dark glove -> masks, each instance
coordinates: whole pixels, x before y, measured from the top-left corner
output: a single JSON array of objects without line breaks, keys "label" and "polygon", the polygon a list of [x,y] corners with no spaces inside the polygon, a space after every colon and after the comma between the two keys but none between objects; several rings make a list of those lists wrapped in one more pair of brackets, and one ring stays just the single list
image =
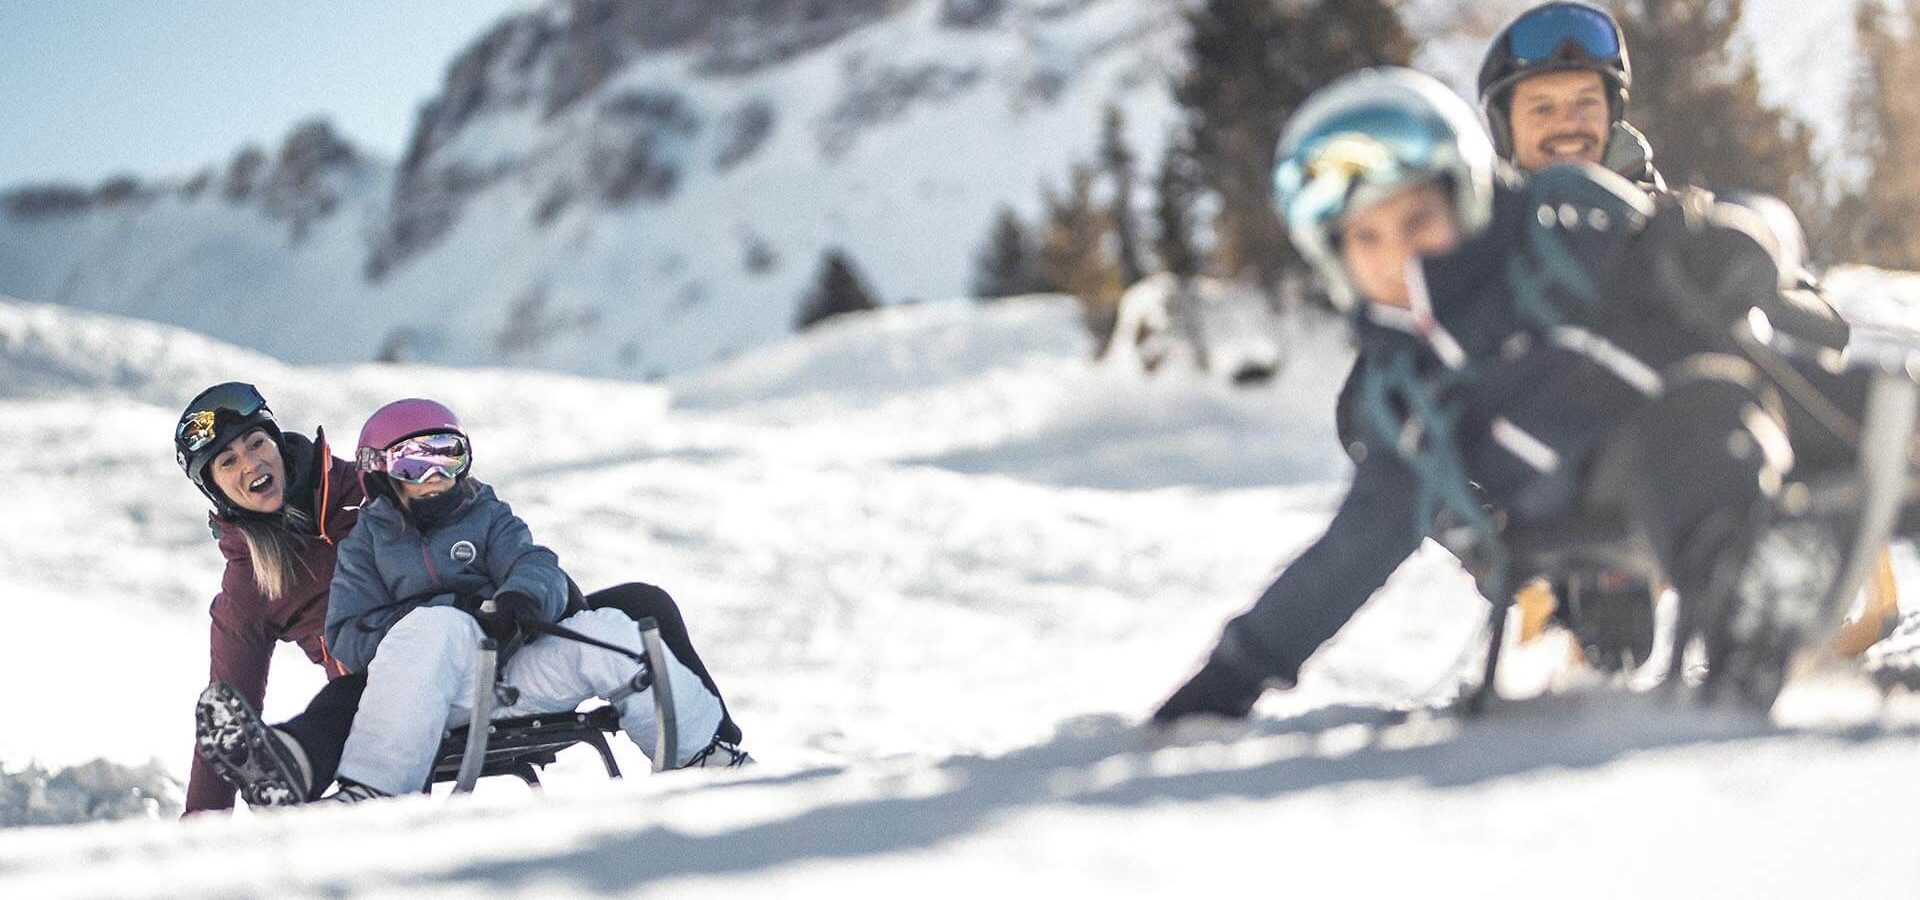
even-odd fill
[{"label": "dark glove", "polygon": [[532,597],[518,591],[504,590],[493,595],[493,612],[478,611],[474,613],[484,632],[503,648],[522,643],[531,635],[534,624],[541,621],[540,606]]},{"label": "dark glove", "polygon": [[1779,301],[1781,270],[1777,246],[1753,224],[1754,217],[1727,213],[1714,206],[1705,210],[1663,209],[1654,217],[1636,243],[1635,253],[1642,257],[1630,264],[1643,265],[1651,281],[1650,296],[1658,298],[1670,312],[1716,344],[1727,339],[1734,327],[1745,327],[1749,311],[1757,304]]},{"label": "dark glove", "polygon": [[1258,681],[1247,678],[1216,659],[1211,659],[1197,673],[1170,696],[1152,716],[1153,724],[1164,727],[1191,716],[1208,714],[1237,719],[1245,718],[1262,692],[1264,686]]}]

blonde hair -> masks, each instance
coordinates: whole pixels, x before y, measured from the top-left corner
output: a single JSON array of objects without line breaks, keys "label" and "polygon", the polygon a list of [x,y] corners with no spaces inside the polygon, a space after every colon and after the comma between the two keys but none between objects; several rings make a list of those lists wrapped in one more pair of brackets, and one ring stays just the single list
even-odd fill
[{"label": "blonde hair", "polygon": [[282,599],[296,579],[313,573],[301,555],[300,529],[308,525],[310,517],[289,505],[281,515],[268,519],[239,518],[231,521],[247,544],[254,581],[264,599],[270,602]]}]

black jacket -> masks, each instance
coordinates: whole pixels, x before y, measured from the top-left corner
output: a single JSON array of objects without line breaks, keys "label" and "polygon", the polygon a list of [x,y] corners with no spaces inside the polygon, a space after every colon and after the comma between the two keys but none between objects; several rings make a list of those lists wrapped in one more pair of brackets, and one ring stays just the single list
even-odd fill
[{"label": "black jacket", "polygon": [[1555,167],[1524,183],[1497,187],[1493,221],[1483,233],[1422,266],[1430,323],[1371,308],[1359,325],[1360,355],[1341,400],[1342,438],[1360,451],[1353,485],[1325,535],[1280,574],[1251,610],[1229,623],[1215,657],[1249,678],[1292,679],[1309,655],[1336,632],[1434,528],[1440,497],[1466,495],[1490,503],[1513,522],[1544,521],[1575,514],[1583,474],[1604,441],[1663,387],[1663,372],[1674,362],[1713,347],[1778,276],[1763,246],[1738,230],[1670,219],[1626,180],[1594,167]]}]

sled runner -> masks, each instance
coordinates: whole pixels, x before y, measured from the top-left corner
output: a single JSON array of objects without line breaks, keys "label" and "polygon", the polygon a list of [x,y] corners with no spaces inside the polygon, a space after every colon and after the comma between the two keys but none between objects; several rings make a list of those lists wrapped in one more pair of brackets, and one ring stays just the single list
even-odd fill
[{"label": "sled runner", "polygon": [[[497,775],[513,775],[532,787],[540,785],[539,770],[554,762],[559,752],[582,743],[596,750],[609,778],[623,777],[605,736],[619,731],[618,714],[612,703],[586,712],[559,712],[493,720],[495,705],[513,705],[519,692],[498,680],[498,648],[491,638],[483,638],[477,648],[476,689],[469,725],[452,729],[444,736],[423,792],[430,792],[434,784],[453,781],[457,793],[470,792],[479,778]],[[534,629],[557,639],[573,640],[622,654],[641,666],[630,681],[612,699],[616,701],[652,687],[657,721],[654,770],[659,772],[677,758],[676,725],[671,683],[664,667],[653,666],[649,660],[664,658],[666,651],[655,620],[648,618],[637,621],[645,653],[635,654],[556,625],[540,623]]]}]

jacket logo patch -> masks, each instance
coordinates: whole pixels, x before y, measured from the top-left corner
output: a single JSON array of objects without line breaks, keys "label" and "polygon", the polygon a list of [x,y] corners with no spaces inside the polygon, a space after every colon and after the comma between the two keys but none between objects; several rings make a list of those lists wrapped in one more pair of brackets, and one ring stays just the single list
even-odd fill
[{"label": "jacket logo patch", "polygon": [[477,549],[471,541],[461,540],[454,543],[450,549],[450,556],[455,562],[464,563],[472,562],[477,556]]}]

